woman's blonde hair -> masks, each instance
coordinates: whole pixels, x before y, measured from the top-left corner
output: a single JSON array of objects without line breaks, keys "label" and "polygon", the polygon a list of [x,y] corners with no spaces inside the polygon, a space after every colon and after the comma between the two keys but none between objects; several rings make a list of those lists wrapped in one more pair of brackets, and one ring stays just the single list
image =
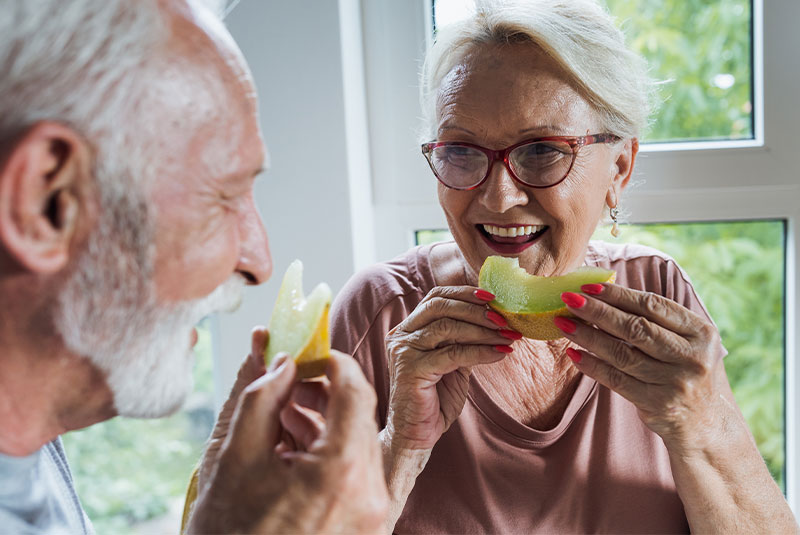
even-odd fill
[{"label": "woman's blonde hair", "polygon": [[613,17],[595,0],[477,0],[476,13],[468,18],[437,29],[436,39],[426,56],[421,77],[421,101],[423,113],[423,136],[426,141],[436,138],[436,111],[437,94],[444,77],[470,53],[484,45],[529,42],[536,44],[560,64],[577,89],[597,112],[607,131],[622,137],[638,137],[647,124],[653,85],[647,74],[646,63],[641,57],[627,48],[623,33],[615,26]]}]

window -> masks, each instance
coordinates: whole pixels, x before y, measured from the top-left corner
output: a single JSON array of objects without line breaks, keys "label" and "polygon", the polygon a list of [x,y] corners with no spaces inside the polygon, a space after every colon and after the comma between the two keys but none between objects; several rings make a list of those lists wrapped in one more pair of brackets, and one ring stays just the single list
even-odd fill
[{"label": "window", "polygon": [[97,532],[121,534],[175,533],[179,530],[185,495],[191,473],[199,459],[216,417],[213,399],[212,368],[212,346],[210,322],[206,319],[198,329],[198,342],[195,348],[194,390],[180,412],[166,419],[144,420],[116,418],[63,436],[63,441],[80,499]]},{"label": "window", "polygon": [[[725,360],[726,371],[736,398],[755,437],[759,449],[776,481],[785,490],[785,457],[784,334],[785,242],[785,222],[781,220],[760,221],[650,224],[642,225],[624,225],[620,239],[611,239],[607,228],[600,228],[594,236],[601,240],[648,245],[669,254],[684,268],[719,329],[724,344],[729,353]],[[423,230],[416,233],[419,244],[451,239],[448,230]]]},{"label": "window", "polygon": [[[754,138],[752,66],[752,6],[749,0],[605,0],[608,9],[617,19],[626,35],[629,46],[647,59],[652,78],[659,82],[659,99],[663,103],[654,111],[651,127],[643,138],[647,143],[707,140],[729,140],[750,139]],[[476,0],[434,0],[434,25],[439,28],[475,10]]]}]

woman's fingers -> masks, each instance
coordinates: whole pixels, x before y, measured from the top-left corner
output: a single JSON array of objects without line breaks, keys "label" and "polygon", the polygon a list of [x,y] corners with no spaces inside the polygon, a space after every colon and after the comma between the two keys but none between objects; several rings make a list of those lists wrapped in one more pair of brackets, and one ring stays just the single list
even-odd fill
[{"label": "woman's fingers", "polygon": [[619,394],[639,407],[648,401],[650,397],[648,390],[648,385],[600,359],[586,351],[570,348],[567,352],[568,356],[572,359],[576,367],[583,373],[613,391]]},{"label": "woman's fingers", "polygon": [[504,330],[505,336],[497,329],[492,329],[449,318],[440,318],[433,321],[421,329],[408,333],[407,338],[407,343],[416,349],[423,351],[427,351],[454,344],[468,345],[473,344],[496,345],[506,345],[517,336],[513,331]]},{"label": "woman's fingers", "polygon": [[650,292],[635,290],[612,284],[585,285],[591,298],[606,303],[612,307],[626,312],[635,317],[641,317],[667,330],[688,338],[692,337],[698,333],[698,325],[706,323],[706,320],[694,312],[672,300],[657,294]]},{"label": "woman's fingers", "polygon": [[[626,311],[612,304],[593,297],[587,297],[572,293],[565,293],[562,297],[572,313],[587,323],[596,325],[598,329],[640,350],[651,357],[667,363],[681,362],[691,350],[691,343],[680,334],[669,330],[661,324],[672,324],[677,320],[661,317],[657,323],[652,319],[655,313],[652,308],[648,317]],[[567,337],[601,357],[606,356],[601,346],[591,345],[604,340],[609,345],[608,339],[595,336],[587,330],[582,329],[578,337],[573,337],[566,326],[571,320],[556,318],[556,326],[566,333]],[[626,299],[618,298],[624,292],[617,292],[615,302],[623,300],[631,309],[633,301],[640,298],[626,294]],[[673,314],[672,306],[664,306],[660,311],[664,314]],[[620,354],[619,358],[626,359],[633,356],[627,351]],[[603,292],[604,295],[610,288],[608,285]],[[615,344],[614,349],[618,350],[622,347]],[[623,289],[629,292],[635,291]]]},{"label": "woman's fingers", "polygon": [[502,320],[492,320],[492,315],[486,305],[487,301],[476,296],[476,288],[469,286],[456,286],[452,287],[434,287],[402,324],[405,331],[412,332],[423,328],[435,320],[445,317],[492,329],[506,326]]},{"label": "woman's fingers", "polygon": [[502,360],[510,351],[500,349],[494,346],[480,345],[449,345],[426,353],[418,362],[418,371],[424,374],[443,375],[462,368],[469,368],[476,365],[493,363]]},{"label": "woman's fingers", "polygon": [[670,383],[677,372],[675,365],[652,358],[636,347],[599,329],[573,319],[563,318],[558,318],[554,321],[558,327],[563,329],[568,339],[582,347],[588,349],[596,356],[625,374],[650,384],[665,384]]}]

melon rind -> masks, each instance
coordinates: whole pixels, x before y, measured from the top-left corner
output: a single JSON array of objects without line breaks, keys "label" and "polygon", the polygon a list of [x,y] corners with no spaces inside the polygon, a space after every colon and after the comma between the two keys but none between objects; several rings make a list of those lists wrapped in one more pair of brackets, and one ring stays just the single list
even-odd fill
[{"label": "melon rind", "polygon": [[267,366],[278,353],[287,352],[294,358],[298,368],[297,373],[298,378],[307,378],[324,374],[330,352],[330,346],[328,314],[332,297],[331,289],[324,283],[318,284],[306,298],[304,295],[302,281],[303,265],[299,260],[294,260],[287,269],[282,282],[269,324],[269,340],[265,353],[265,361]]},{"label": "melon rind", "polygon": [[543,277],[532,275],[519,266],[519,259],[515,257],[489,256],[484,263],[479,273],[479,286],[495,295],[495,299],[489,305],[506,319],[509,326],[529,338],[540,340],[553,340],[563,337],[563,332],[554,325],[553,318],[557,316],[572,316],[561,299],[561,294],[566,291],[580,292],[580,287],[585,284],[611,282],[615,280],[615,271],[585,266],[563,276]]}]

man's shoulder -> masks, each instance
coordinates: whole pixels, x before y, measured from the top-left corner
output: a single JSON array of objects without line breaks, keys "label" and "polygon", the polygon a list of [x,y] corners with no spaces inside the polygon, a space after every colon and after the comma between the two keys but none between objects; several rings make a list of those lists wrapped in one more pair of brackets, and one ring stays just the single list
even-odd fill
[{"label": "man's shoulder", "polygon": [[30,534],[92,534],[93,529],[78,500],[62,443],[60,437],[42,446],[40,450],[25,458],[16,458],[4,457],[0,466],[0,478],[2,489],[0,493],[0,524],[7,532]]}]

